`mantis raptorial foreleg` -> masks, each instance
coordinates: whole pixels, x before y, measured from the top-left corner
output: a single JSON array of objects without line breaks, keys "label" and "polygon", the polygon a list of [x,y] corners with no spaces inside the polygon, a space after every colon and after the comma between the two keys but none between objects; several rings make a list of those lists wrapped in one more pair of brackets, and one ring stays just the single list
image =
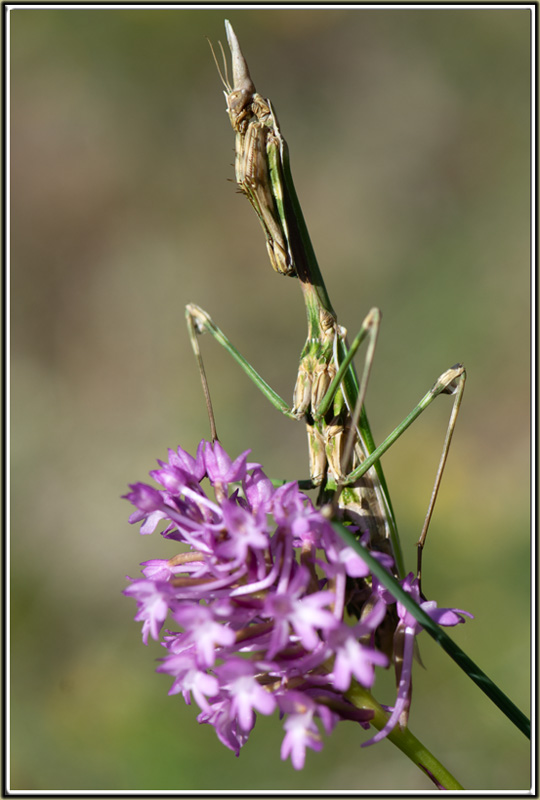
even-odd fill
[{"label": "mantis raptorial foreleg", "polygon": [[225,56],[220,42],[224,68],[222,72],[211,43],[210,45],[219,75],[226,90],[227,110],[232,127],[236,134],[235,147],[235,173],[238,186],[250,201],[259,219],[265,235],[268,255],[275,271],[285,275],[296,276],[287,223],[283,205],[284,199],[282,164],[282,156],[285,146],[272,105],[256,92],[232,26],[226,20],[225,24],[228,42],[232,52],[233,86],[230,82]]}]

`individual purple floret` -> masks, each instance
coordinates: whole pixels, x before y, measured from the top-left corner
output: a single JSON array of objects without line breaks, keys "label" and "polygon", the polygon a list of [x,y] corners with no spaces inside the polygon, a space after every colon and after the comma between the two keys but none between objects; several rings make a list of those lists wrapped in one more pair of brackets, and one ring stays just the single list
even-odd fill
[{"label": "individual purple floret", "polygon": [[[301,770],[307,749],[318,751],[323,747],[321,732],[329,733],[340,720],[353,720],[367,728],[374,711],[356,708],[345,695],[354,681],[369,692],[375,681],[375,668],[396,664],[399,691],[387,723],[367,744],[380,740],[405,719],[409,707],[414,640],[422,627],[371,574],[362,558],[338,538],[328,521],[293,482],[276,489],[258,464],[247,462],[248,450],[232,460],[219,443],[202,442],[194,457],[180,448],[169,451],[169,460],[150,473],[161,489],[141,483],[132,484],[126,497],[135,507],[129,522],[141,524],[141,534],[150,534],[160,525],[162,538],[183,544],[182,552],[169,558],[143,562],[143,578],[133,580],[124,593],[135,598],[144,644],[150,637],[161,642],[166,651],[157,669],[174,679],[169,694],[182,694],[187,704],[193,699],[201,710],[197,721],[213,725],[221,742],[238,755],[255,724],[257,714],[270,715],[278,708],[286,731],[280,755]],[[471,614],[454,609],[437,609],[435,602],[421,602],[417,581],[410,574],[401,584],[440,625],[455,625]],[[380,644],[390,630],[393,643],[384,653]],[[391,571],[391,557],[377,552],[376,557]],[[166,619],[178,629],[163,628]]]}]

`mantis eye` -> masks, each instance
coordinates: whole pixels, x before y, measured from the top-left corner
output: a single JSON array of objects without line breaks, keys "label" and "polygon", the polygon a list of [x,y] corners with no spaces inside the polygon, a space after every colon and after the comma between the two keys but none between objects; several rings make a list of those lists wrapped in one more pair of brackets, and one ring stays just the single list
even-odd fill
[{"label": "mantis eye", "polygon": [[239,115],[244,110],[251,100],[251,93],[245,89],[232,91],[227,97],[227,103],[229,111],[235,115]]}]

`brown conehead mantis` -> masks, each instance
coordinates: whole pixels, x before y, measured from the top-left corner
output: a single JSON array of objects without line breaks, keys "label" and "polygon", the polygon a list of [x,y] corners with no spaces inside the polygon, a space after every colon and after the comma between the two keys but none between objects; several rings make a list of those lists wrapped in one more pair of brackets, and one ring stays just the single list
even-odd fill
[{"label": "brown conehead mantis", "polygon": [[[213,440],[217,435],[197,335],[207,331],[226,349],[274,406],[290,419],[303,420],[307,426],[310,470],[309,488],[319,487],[318,505],[325,506],[334,518],[355,526],[359,535],[368,534],[371,549],[389,552],[393,556],[398,576],[403,576],[405,571],[394,515],[380,461],[382,455],[440,393],[454,394],[453,407],[427,515],[418,544],[418,578],[421,572],[421,554],[439,487],[465,385],[465,369],[459,364],[445,371],[404,420],[379,446],[375,446],[364,407],[364,399],[380,322],[380,310],[372,308],[351,344],[347,343],[346,330],[340,325],[327,293],[311,243],[290,172],[288,150],[271,103],[256,92],[231,23],[225,22],[232,59],[232,83],[229,78],[223,48],[223,73],[214,55],[224,86],[228,113],[235,135],[235,171],[237,184],[250,201],[262,225],[272,266],[276,272],[299,280],[305,302],[308,326],[307,340],[301,354],[292,407],[272,390],[202,309],[191,303],[185,308],[192,343],[199,365],[210,417]],[[352,361],[363,340],[367,340],[367,351],[361,378],[357,377]]]}]

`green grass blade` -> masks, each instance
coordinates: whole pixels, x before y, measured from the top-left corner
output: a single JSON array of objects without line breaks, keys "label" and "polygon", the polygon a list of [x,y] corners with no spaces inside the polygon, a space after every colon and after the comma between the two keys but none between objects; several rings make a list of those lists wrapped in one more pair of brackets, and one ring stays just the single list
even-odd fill
[{"label": "green grass blade", "polygon": [[480,668],[446,633],[440,626],[435,623],[400,585],[393,576],[388,573],[371,553],[341,524],[333,521],[332,526],[337,535],[360,555],[372,572],[400,603],[402,603],[427,632],[445,651],[468,676],[489,698],[522,733],[530,739],[530,721],[520,709],[512,702]]}]

